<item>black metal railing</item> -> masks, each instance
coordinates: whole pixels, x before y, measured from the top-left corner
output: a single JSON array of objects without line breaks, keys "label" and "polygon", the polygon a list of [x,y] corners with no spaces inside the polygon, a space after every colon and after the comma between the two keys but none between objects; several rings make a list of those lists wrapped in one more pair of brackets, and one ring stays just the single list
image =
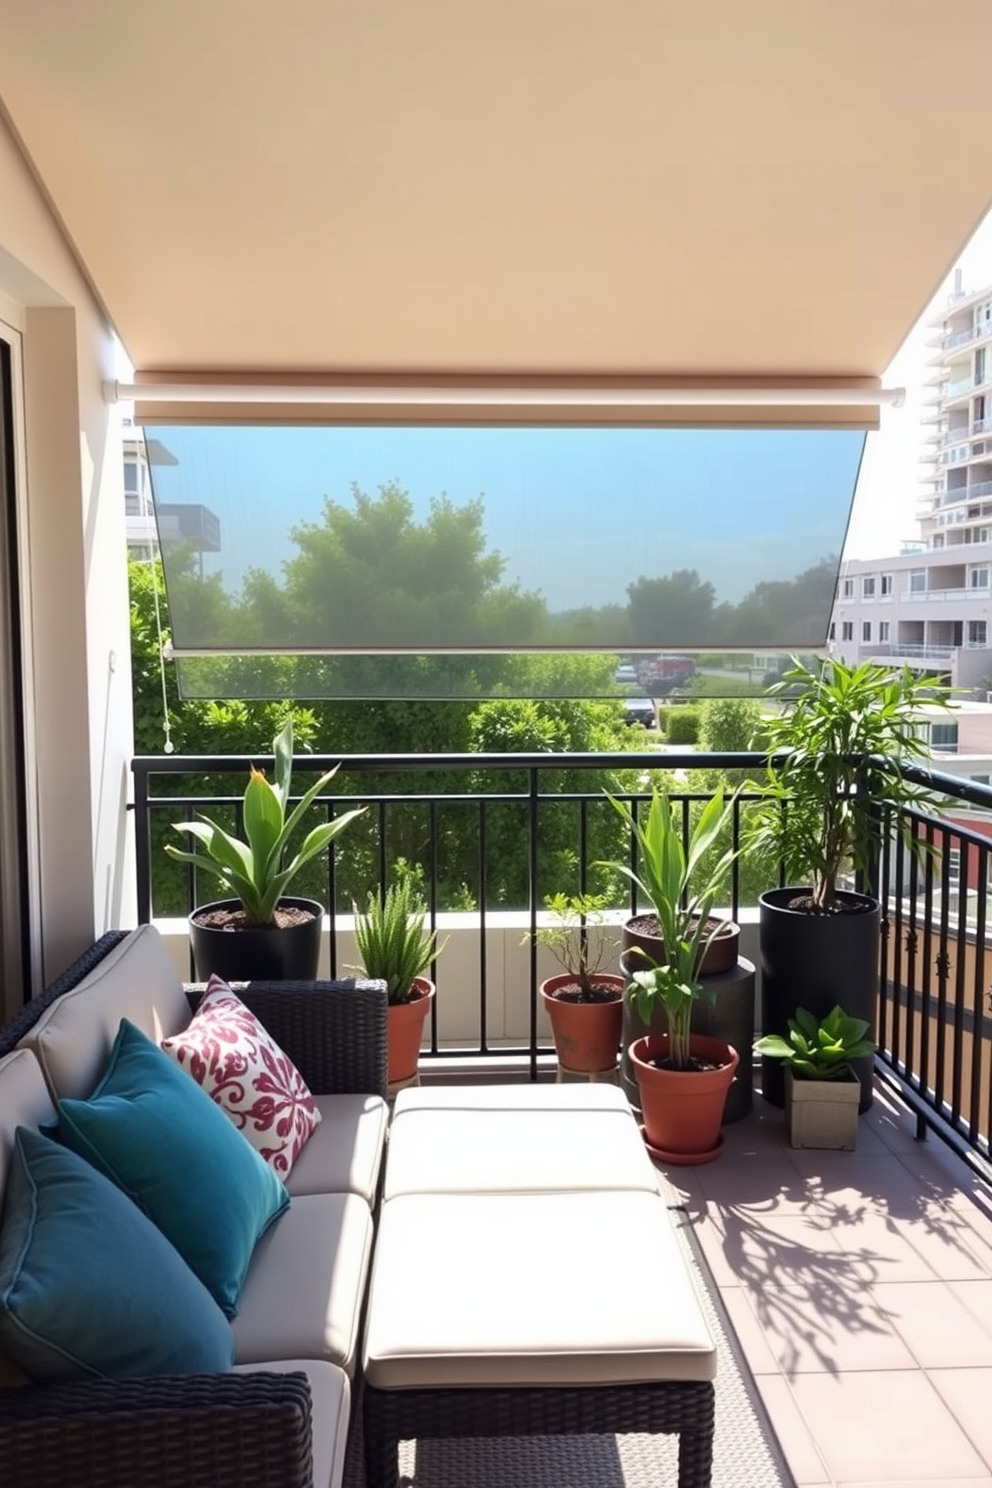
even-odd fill
[{"label": "black metal railing", "polygon": [[[538,1041],[538,950],[531,937],[546,895],[560,888],[579,893],[590,888],[604,821],[620,821],[605,797],[604,781],[637,812],[649,799],[652,777],[662,768],[687,841],[693,807],[710,795],[691,783],[702,771],[729,771],[742,784],[732,802],[729,845],[740,849],[766,761],[762,754],[644,753],[351,756],[343,758],[336,778],[315,807],[328,816],[359,803],[369,808],[362,839],[365,890],[386,882],[400,842],[406,850],[413,835],[432,929],[454,903],[444,869],[452,836],[459,841],[464,870],[467,841],[474,866],[471,884],[458,886],[472,905],[478,998],[474,1035],[439,1041],[437,1004],[444,998],[444,962],[434,968],[440,991],[432,1015],[430,1054],[438,1058],[525,1055],[533,1078],[550,1047]],[[992,1118],[992,1025],[989,1002],[990,955],[986,947],[992,840],[983,834],[980,817],[992,822],[992,790],[960,778],[907,765],[903,773],[946,799],[942,815],[906,812],[924,855],[907,850],[891,815],[881,858],[865,887],[878,893],[883,905],[877,1065],[917,1112],[920,1134],[930,1125],[971,1158],[989,1159]],[[156,858],[165,861],[155,823],[202,811],[228,811],[237,825],[246,758],[154,756],[133,760],[139,920],[150,920],[165,912],[156,899]],[[526,994],[529,1030],[526,1038],[493,1040],[488,1033],[492,978],[489,930],[510,910],[518,912],[517,943],[529,938]],[[318,894],[330,908],[330,974],[344,974],[340,944],[351,906],[339,856],[353,850],[343,836],[327,855]],[[738,919],[757,909],[757,894],[742,893],[748,861],[743,855],[734,861],[721,910]],[[187,914],[208,895],[192,869],[185,879],[185,901],[167,912]],[[294,760],[294,775],[303,782],[337,762],[324,756],[302,756]],[[626,881],[617,890],[617,918],[644,908]],[[512,849],[519,865],[516,893],[507,889],[498,858]],[[205,795],[210,783],[226,776],[239,788]],[[635,843],[625,836],[618,856],[636,864]],[[785,881],[773,868],[768,888]]]}]

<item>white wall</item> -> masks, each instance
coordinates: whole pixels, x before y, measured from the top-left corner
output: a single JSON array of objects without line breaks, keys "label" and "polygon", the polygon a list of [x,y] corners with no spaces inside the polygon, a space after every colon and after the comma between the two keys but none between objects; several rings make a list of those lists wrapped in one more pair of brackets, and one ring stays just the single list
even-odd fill
[{"label": "white wall", "polygon": [[11,136],[0,121],[0,307],[22,336],[23,364],[23,437],[21,558],[28,593],[24,620],[31,689],[26,701],[32,749],[28,775],[35,788],[39,893],[30,910],[42,944],[41,977],[47,982],[105,928],[135,923],[133,857],[125,810],[132,739],[126,561],[118,416],[102,402],[102,381],[114,375],[114,342],[109,326]]}]

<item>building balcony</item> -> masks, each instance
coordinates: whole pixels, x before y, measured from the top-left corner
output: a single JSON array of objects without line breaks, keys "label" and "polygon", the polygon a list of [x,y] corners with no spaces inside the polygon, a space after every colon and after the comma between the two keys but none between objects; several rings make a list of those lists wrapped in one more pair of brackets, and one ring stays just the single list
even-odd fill
[{"label": "building balcony", "polygon": [[[875,1102],[860,1122],[858,1150],[848,1155],[793,1150],[784,1145],[783,1114],[756,1096],[752,1114],[725,1126],[723,1157],[705,1168],[659,1168],[659,1181],[686,1217],[796,1484],[950,1481],[949,1471],[984,1484],[992,1475],[992,1435],[985,1425],[992,1361],[992,1198],[988,1153],[991,1030],[985,993],[991,970],[985,937],[990,840],[965,826],[923,825],[934,836],[935,856],[926,869],[910,870],[894,848],[886,852],[877,877],[884,905]],[[423,1083],[553,1078],[554,1059],[535,990],[542,967],[522,937],[537,922],[538,886],[532,881],[524,902],[448,910],[442,847],[455,812],[472,825],[479,851],[478,888],[509,844],[530,863],[564,811],[572,817],[575,873],[584,882],[603,795],[588,773],[597,769],[650,771],[660,756],[645,755],[477,757],[456,762],[440,757],[344,761],[325,812],[368,800],[373,861],[385,863],[399,841],[410,842],[410,811],[433,924],[453,937],[436,966],[437,997],[422,1056]],[[160,817],[231,807],[237,797],[187,795],[183,774],[200,776],[208,761],[159,758],[135,761],[135,819],[143,919],[151,913],[152,847],[160,857]],[[337,910],[325,923],[324,971],[343,974],[354,957],[339,865],[328,864],[317,892]],[[685,751],[664,758],[686,783],[676,802],[688,811],[695,768],[715,764],[761,773],[761,755],[707,756]],[[944,775],[936,778],[970,811],[992,809],[992,792]],[[755,905],[738,902],[737,883],[724,907],[743,923],[742,953],[755,961]],[[914,1418],[898,1433],[857,1424],[889,1420],[894,1392]],[[742,829],[756,793],[744,791],[734,820],[735,837]],[[182,922],[173,918],[175,954],[188,966]],[[957,853],[954,882],[935,868]],[[297,761],[301,773],[326,767],[327,760]],[[632,907],[617,903],[615,920]]]}]

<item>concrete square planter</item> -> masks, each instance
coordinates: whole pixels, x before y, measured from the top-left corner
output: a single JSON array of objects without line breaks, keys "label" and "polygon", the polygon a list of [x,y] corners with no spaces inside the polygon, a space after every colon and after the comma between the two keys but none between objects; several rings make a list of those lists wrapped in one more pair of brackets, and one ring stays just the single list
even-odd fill
[{"label": "concrete square planter", "polygon": [[794,1148],[814,1148],[852,1151],[856,1149],[861,1085],[855,1075],[829,1080],[795,1079],[790,1068],[785,1069],[785,1098],[786,1128],[790,1145]]}]

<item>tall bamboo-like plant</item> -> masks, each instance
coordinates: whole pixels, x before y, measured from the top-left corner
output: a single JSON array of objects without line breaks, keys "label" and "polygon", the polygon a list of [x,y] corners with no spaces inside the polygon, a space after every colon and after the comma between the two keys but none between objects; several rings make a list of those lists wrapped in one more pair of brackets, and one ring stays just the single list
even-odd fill
[{"label": "tall bamboo-like plant", "polygon": [[685,845],[678,820],[666,793],[654,786],[650,806],[643,821],[635,818],[630,807],[612,796],[608,798],[628,824],[638,844],[641,873],[619,862],[606,865],[625,874],[654,908],[664,945],[665,963],[634,971],[627,994],[642,1021],[649,1027],[655,1006],[662,1006],[668,1025],[670,1057],[675,1069],[688,1069],[692,1005],[702,992],[698,973],[706,950],[719,929],[719,923],[707,924],[728,870],[739,849],[726,850],[700,883],[696,882],[704,858],[725,825],[732,806],[718,790],[704,806]]},{"label": "tall bamboo-like plant", "polygon": [[765,735],[770,756],[764,802],[752,812],[745,846],[768,850],[782,861],[789,882],[811,885],[812,909],[829,913],[836,904],[839,878],[846,867],[859,874],[871,869],[890,821],[909,852],[919,855],[926,851],[923,839],[899,807],[939,809],[939,797],[904,778],[903,762],[929,758],[920,726],[925,706],[948,708],[947,691],[915,676],[908,668],[891,669],[870,662],[850,667],[833,658],[814,669],[798,661],[768,693],[782,697],[786,711],[765,723]]}]

